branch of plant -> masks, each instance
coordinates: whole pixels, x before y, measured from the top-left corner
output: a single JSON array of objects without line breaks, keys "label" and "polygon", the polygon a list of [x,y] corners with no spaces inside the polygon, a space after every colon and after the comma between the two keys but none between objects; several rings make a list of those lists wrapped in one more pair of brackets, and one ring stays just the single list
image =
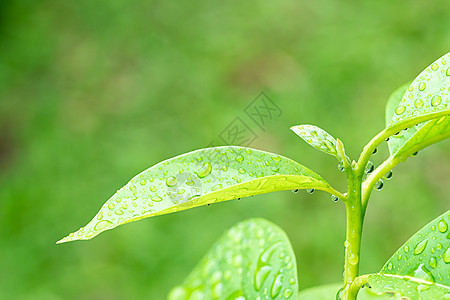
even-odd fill
[{"label": "branch of plant", "polygon": [[438,118],[444,116],[449,115],[449,110],[432,113],[419,117],[415,117],[411,120],[406,120],[395,124],[386,128],[375,136],[364,148],[357,162],[358,174],[363,174],[364,171],[367,164],[375,149],[383,142],[388,138],[398,132],[405,129],[410,128],[415,125],[426,122],[430,120]]},{"label": "branch of plant", "polygon": [[402,161],[398,158],[394,157],[390,157],[385,161],[373,171],[363,183],[362,186],[362,208],[363,214],[365,213],[371,193],[375,185],[380,179]]}]

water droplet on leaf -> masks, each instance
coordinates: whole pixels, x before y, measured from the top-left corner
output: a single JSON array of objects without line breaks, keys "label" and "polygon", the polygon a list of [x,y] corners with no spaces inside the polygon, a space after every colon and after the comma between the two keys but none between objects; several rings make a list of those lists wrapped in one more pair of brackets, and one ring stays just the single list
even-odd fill
[{"label": "water droplet on leaf", "polygon": [[175,177],[171,176],[169,177],[167,177],[166,180],[166,184],[168,187],[172,187],[176,185],[177,185],[177,179]]},{"label": "water droplet on leaf", "polygon": [[384,184],[382,180],[380,178],[380,181],[379,179],[375,185],[375,189],[379,191],[384,187]]},{"label": "water droplet on leaf", "polygon": [[445,233],[448,229],[448,226],[446,222],[444,221],[446,220],[442,220],[440,221],[439,221],[438,225],[438,229],[441,233]]},{"label": "water droplet on leaf", "polygon": [[374,169],[374,166],[372,162],[370,161],[369,161],[365,169],[365,173],[368,174],[372,173]]},{"label": "water droplet on leaf", "polygon": [[417,255],[421,254],[423,252],[427,245],[428,241],[428,239],[426,239],[417,244],[414,250],[414,254]]},{"label": "water droplet on leaf", "polygon": [[208,162],[206,163],[204,163],[204,164],[196,173],[199,178],[203,178],[210,174],[212,170],[212,167],[210,163]]}]

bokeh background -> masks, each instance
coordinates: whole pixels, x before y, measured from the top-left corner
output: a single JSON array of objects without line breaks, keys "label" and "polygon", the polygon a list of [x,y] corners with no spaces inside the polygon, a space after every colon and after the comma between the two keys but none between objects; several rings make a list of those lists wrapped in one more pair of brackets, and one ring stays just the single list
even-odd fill
[{"label": "bokeh background", "polygon": [[[55,246],[55,241],[88,222],[110,195],[140,171],[164,159],[208,145],[237,117],[241,117],[258,135],[252,147],[280,153],[305,164],[342,190],[345,181],[334,158],[311,149],[289,130],[290,126],[302,123],[317,124],[345,142],[349,156],[355,158],[364,144],[384,127],[384,103],[394,89],[413,78],[430,63],[450,50],[450,6],[443,1],[308,1],[180,1],[110,0],[106,1],[10,0],[0,2],[0,299],[164,299],[171,287],[180,283],[219,236],[235,223],[251,217],[263,217],[281,226],[290,238],[297,256],[301,288],[339,281],[342,275],[345,213],[342,203],[334,203],[326,193],[281,192],[219,204],[137,222],[109,231],[90,241]],[[447,210],[450,179],[450,142],[444,142],[428,149],[394,170],[394,176],[381,192],[374,192],[365,223],[361,269],[362,273],[375,272],[406,239],[430,220]],[[246,117],[243,109],[264,90],[283,112],[271,120],[263,130]],[[387,152],[381,148],[373,161],[380,162]]]}]

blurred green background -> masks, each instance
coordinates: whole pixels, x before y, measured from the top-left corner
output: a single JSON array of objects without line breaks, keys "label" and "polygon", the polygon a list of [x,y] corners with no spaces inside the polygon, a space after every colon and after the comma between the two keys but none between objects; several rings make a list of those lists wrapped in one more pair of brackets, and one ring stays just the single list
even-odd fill
[{"label": "blurred green background", "polygon": [[[0,2],[0,299],[163,299],[172,286],[180,283],[220,235],[235,223],[251,217],[263,217],[281,226],[290,238],[297,256],[301,288],[339,281],[342,274],[345,213],[342,203],[333,203],[326,193],[280,192],[196,209],[133,223],[105,233],[91,241],[57,245],[55,241],[89,221],[105,201],[134,175],[161,160],[205,146],[219,135],[234,118],[241,117],[259,135],[252,147],[280,153],[305,164],[342,190],[345,183],[334,158],[311,149],[289,130],[290,126],[302,123],[317,124],[344,141],[349,155],[355,158],[364,144],[384,127],[384,103],[394,89],[413,78],[430,63],[450,50],[450,6],[443,1],[306,1],[184,1],[172,3],[168,1],[9,0]],[[374,192],[366,218],[361,267],[363,273],[377,271],[396,249],[411,235],[430,220],[447,210],[450,181],[449,141],[428,149],[394,170],[394,177],[381,192]],[[243,110],[261,91],[265,91],[284,113],[268,123],[264,132],[247,118]],[[384,149],[373,158],[378,163],[386,154]]]}]

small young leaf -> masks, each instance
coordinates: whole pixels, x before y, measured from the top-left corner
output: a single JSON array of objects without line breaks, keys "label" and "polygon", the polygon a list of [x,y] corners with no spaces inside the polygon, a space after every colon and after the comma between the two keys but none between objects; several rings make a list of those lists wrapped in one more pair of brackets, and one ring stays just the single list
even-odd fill
[{"label": "small young leaf", "polygon": [[297,299],[298,289],[297,269],[295,256],[286,234],[277,226],[263,219],[252,219],[240,223],[232,228],[220,238],[187,278],[182,285],[174,288],[169,295],[168,300],[207,299]]},{"label": "small young leaf", "polygon": [[419,279],[437,283],[446,286],[450,286],[450,233],[449,229],[450,215],[450,211],[446,212],[428,224],[410,238],[387,262],[380,272],[383,274],[388,274],[415,277]]},{"label": "small young leaf", "polygon": [[123,224],[148,217],[160,215],[208,204],[276,191],[295,189],[315,189],[327,191],[333,194],[333,190],[325,180],[315,173],[294,161],[279,155],[254,149],[231,146],[202,149],[178,156],[159,163],[136,176],[128,183],[114,194],[102,207],[95,217],[84,227],[62,239],[57,243],[90,239],[102,232]]},{"label": "small young leaf", "polygon": [[292,126],[290,129],[299,136],[305,141],[312,146],[317,149],[326,153],[337,157],[336,139],[328,133],[320,128],[316,126],[310,125],[300,125],[296,126]]},{"label": "small young leaf", "polygon": [[[368,283],[370,287],[365,287],[360,290],[359,294],[366,299],[396,299],[400,300],[405,299],[416,299],[439,300],[450,299],[450,287],[411,277],[405,276],[382,274],[371,274],[368,278]],[[357,299],[361,299],[359,295]]]},{"label": "small young leaf", "polygon": [[394,110],[394,114],[389,124],[391,126],[401,122],[414,119],[420,116],[431,115],[441,112],[446,112],[450,113],[450,107],[448,106],[450,99],[450,53],[447,53],[421,72],[408,88],[399,104]]}]

